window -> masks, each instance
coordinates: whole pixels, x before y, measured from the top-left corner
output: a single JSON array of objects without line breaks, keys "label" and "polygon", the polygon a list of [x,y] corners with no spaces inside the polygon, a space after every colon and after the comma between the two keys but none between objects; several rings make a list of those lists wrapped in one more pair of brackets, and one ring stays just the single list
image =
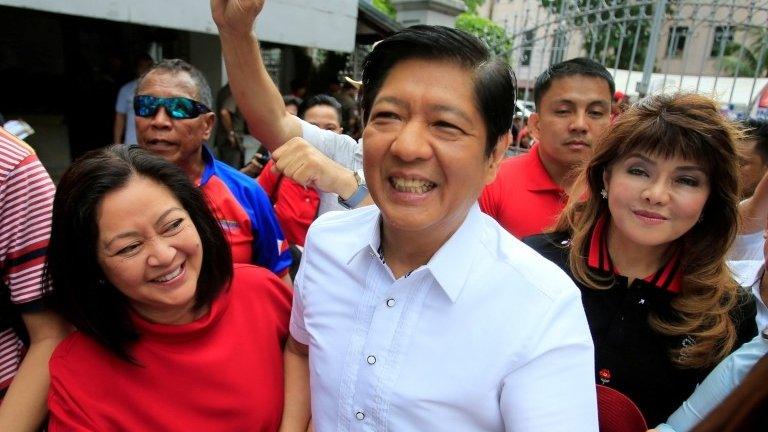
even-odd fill
[{"label": "window", "polygon": [[535,37],[535,30],[526,31],[523,35],[523,39],[521,57],[520,61],[522,66],[529,66],[531,62],[531,58],[533,50],[533,41]]},{"label": "window", "polygon": [[715,26],[714,37],[710,55],[712,57],[716,57],[720,55],[721,49],[721,43],[723,49],[730,43],[734,40],[733,28],[726,26]]},{"label": "window", "polygon": [[678,26],[676,27],[671,27],[669,31],[667,49],[667,57],[680,57],[684,50],[688,31],[688,27],[682,26]]}]

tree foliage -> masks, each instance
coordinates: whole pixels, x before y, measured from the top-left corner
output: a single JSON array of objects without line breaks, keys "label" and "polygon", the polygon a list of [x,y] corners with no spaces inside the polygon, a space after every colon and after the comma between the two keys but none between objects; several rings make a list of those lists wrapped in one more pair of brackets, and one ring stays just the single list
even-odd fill
[{"label": "tree foliage", "polygon": [[390,0],[373,0],[373,6],[387,15],[392,19],[396,19],[396,10],[391,4]]},{"label": "tree foliage", "polygon": [[[584,39],[582,47],[586,55],[599,61],[605,58],[605,67],[610,68],[615,66],[618,56],[618,68],[632,70],[642,69],[650,39],[651,27],[651,21],[642,17],[652,15],[650,7],[646,5],[637,5],[629,0],[614,0],[612,10],[594,10],[598,3],[588,0],[575,0],[575,6],[583,12],[568,15],[566,23],[571,27],[576,27],[584,29]],[[563,0],[540,0],[542,6],[546,8],[552,13],[557,14],[565,10]],[[673,4],[669,3],[666,11],[668,15],[672,13]],[[637,35],[637,44],[634,57],[632,50]],[[593,9],[587,13],[587,8]]]},{"label": "tree foliage", "polygon": [[485,3],[485,0],[463,0],[467,8],[467,12],[471,14],[476,14],[477,12],[477,8]]},{"label": "tree foliage", "polygon": [[720,65],[726,73],[734,76],[749,77],[759,76],[768,77],[768,29],[752,28],[747,34],[746,40],[744,45],[737,42],[731,42],[726,45],[723,51],[723,56],[720,60]]},{"label": "tree foliage", "polygon": [[465,31],[478,37],[485,43],[494,54],[508,60],[509,53],[512,46],[512,39],[501,26],[487,19],[471,13],[463,13],[457,17],[455,24],[456,28]]}]

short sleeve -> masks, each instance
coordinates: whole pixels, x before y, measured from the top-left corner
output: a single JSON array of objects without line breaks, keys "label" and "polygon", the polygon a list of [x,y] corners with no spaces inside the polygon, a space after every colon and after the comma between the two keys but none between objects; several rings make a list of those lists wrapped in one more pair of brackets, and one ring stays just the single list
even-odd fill
[{"label": "short sleeve", "polygon": [[29,155],[18,163],[9,173],[0,190],[0,224],[2,231],[0,238],[0,264],[4,284],[9,287],[12,302],[18,304],[27,303],[42,297],[42,275],[50,233],[52,205],[55,189],[49,175],[35,155]]},{"label": "short sleeve", "polygon": [[132,84],[132,82],[129,82],[121,87],[118,94],[116,101],[115,107],[115,111],[122,114],[126,114],[132,109],[132,105],[133,95],[135,88]]},{"label": "short sleeve", "polygon": [[502,415],[508,431],[570,431],[594,431],[598,429],[597,415],[596,388],[594,381],[594,348],[578,290],[574,287],[563,292],[554,302],[547,314],[542,316],[540,330],[529,336],[533,346],[528,350],[530,356],[523,361],[521,366],[509,373],[503,380],[500,401]]},{"label": "short sleeve", "polygon": [[302,260],[303,261],[296,276],[294,283],[293,301],[292,305],[289,329],[291,336],[297,341],[305,345],[309,345],[310,341],[310,337],[305,325],[304,316],[304,309],[303,292],[306,280],[304,275],[310,252],[310,247],[307,243]]},{"label": "short sleeve", "polygon": [[360,143],[349,136],[344,134],[340,134],[322,129],[300,119],[302,130],[302,137],[328,157],[346,168],[356,171],[362,168],[362,155]]},{"label": "short sleeve", "polygon": [[287,272],[292,262],[291,252],[280,227],[271,204],[265,193],[257,183],[253,182],[248,195],[253,214],[254,241],[253,248],[254,263],[269,269],[278,276]]}]

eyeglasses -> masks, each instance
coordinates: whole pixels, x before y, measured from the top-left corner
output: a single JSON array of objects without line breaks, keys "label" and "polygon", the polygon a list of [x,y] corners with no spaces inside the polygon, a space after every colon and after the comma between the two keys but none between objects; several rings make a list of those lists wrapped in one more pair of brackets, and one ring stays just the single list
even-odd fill
[{"label": "eyeglasses", "polygon": [[136,116],[141,117],[154,117],[160,107],[164,107],[168,115],[174,119],[188,119],[195,118],[202,114],[212,112],[209,108],[203,104],[192,99],[181,97],[173,97],[165,98],[146,95],[138,95],[134,97],[134,111]]}]

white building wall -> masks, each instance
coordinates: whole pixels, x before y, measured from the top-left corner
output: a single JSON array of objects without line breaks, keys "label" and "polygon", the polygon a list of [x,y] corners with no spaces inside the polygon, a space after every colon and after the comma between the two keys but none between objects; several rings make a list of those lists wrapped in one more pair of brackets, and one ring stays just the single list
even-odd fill
[{"label": "white building wall", "polygon": [[[272,0],[267,2],[256,25],[256,31],[262,41],[348,52],[354,48],[358,4],[357,0]],[[72,15],[210,34],[218,34],[211,16],[209,0],[0,0],[1,5]]]}]

